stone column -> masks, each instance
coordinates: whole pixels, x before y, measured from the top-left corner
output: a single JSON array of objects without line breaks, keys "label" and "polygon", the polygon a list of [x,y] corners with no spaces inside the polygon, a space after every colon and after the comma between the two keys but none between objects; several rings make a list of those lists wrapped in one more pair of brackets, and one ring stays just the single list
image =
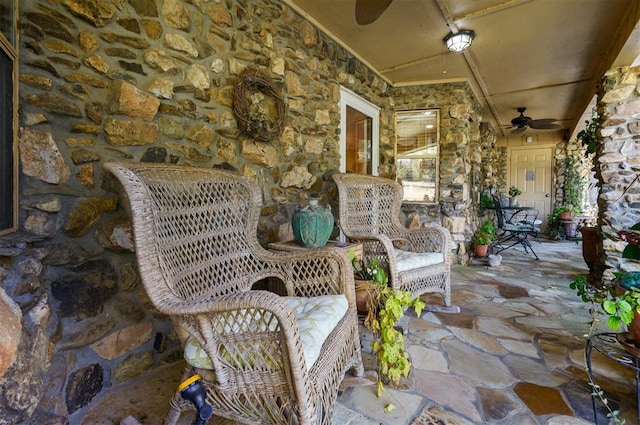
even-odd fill
[{"label": "stone column", "polygon": [[[640,185],[638,181],[640,158],[640,68],[623,67],[609,71],[603,78],[598,93],[598,114],[603,118],[599,134],[600,142],[597,149],[595,161],[596,175],[600,190],[598,198],[599,210],[598,221],[603,231],[610,234],[615,234],[617,230],[628,228],[640,221]],[[604,262],[609,267],[602,277],[607,280],[612,279],[614,271],[640,269],[637,264],[626,262],[620,257],[626,243],[605,238],[603,245],[605,255]]]}]

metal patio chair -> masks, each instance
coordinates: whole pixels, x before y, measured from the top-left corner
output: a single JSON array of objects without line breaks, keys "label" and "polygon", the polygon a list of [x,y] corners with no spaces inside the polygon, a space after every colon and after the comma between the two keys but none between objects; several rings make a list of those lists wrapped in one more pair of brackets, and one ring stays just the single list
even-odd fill
[{"label": "metal patio chair", "polygon": [[490,251],[494,254],[497,254],[508,249],[520,247],[527,253],[531,252],[538,261],[539,259],[533,248],[529,239],[531,237],[537,238],[540,231],[540,226],[541,222],[537,217],[539,212],[536,208],[530,207],[502,207],[500,199],[494,197],[494,208],[496,215],[498,230],[498,234],[495,240],[490,247]]}]

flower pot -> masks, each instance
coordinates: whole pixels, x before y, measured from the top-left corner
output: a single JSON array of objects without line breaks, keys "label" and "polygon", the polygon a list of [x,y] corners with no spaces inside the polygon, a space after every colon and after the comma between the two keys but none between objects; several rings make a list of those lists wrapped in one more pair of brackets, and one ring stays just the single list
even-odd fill
[{"label": "flower pot", "polygon": [[325,206],[320,206],[318,198],[309,198],[308,203],[305,207],[297,207],[293,214],[291,223],[295,239],[300,245],[310,248],[316,248],[325,246],[333,230],[334,218],[329,205]]},{"label": "flower pot", "polygon": [[577,232],[577,224],[575,221],[571,220],[561,220],[562,224],[564,228],[565,236],[568,238],[573,238],[576,236]]},{"label": "flower pot", "polygon": [[592,273],[594,269],[594,265],[598,257],[597,250],[597,246],[599,239],[600,235],[598,227],[584,226],[579,229],[582,235],[582,250],[583,258],[589,269],[590,273]]},{"label": "flower pot", "polygon": [[634,318],[631,322],[627,327],[628,333],[630,333],[633,338],[636,347],[640,348],[640,315],[636,312],[638,311],[634,311]]},{"label": "flower pot", "polygon": [[560,213],[558,217],[560,221],[572,221],[575,216],[575,212],[573,211],[565,211],[561,213]]},{"label": "flower pot", "polygon": [[518,201],[517,197],[510,197],[509,200],[509,207],[518,207],[520,206]]},{"label": "flower pot", "polygon": [[488,245],[475,245],[474,248],[476,257],[486,257],[488,252]]},{"label": "flower pot", "polygon": [[369,312],[373,308],[375,304],[375,291],[374,282],[367,280],[355,279],[355,290],[357,311],[360,313],[365,314]]}]

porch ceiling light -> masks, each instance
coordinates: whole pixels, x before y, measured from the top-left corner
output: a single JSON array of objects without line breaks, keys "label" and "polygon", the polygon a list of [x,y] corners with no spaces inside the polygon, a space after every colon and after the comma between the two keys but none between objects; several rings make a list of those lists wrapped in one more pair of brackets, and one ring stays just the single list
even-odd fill
[{"label": "porch ceiling light", "polygon": [[470,47],[475,36],[474,31],[470,30],[461,30],[456,33],[450,33],[443,39],[448,49],[452,52],[460,52]]}]

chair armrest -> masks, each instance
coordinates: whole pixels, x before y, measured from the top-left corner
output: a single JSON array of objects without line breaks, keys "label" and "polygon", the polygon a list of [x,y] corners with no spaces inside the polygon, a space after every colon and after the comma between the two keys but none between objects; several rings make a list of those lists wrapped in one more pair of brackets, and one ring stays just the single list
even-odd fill
[{"label": "chair armrest", "polygon": [[310,297],[326,295],[337,295],[342,294],[346,296],[349,304],[349,309],[355,311],[356,307],[355,300],[355,289],[352,265],[347,255],[342,249],[326,247],[317,249],[292,252],[268,251],[264,250],[259,253],[260,259],[269,264],[274,272],[273,276],[282,279],[289,295],[291,296]]},{"label": "chair armrest", "polygon": [[442,253],[446,257],[450,254],[451,246],[451,236],[448,230],[442,226],[438,225],[431,225],[426,227],[401,229],[400,236],[404,239],[408,240],[410,244],[410,250],[417,252],[433,252]]},{"label": "chair armrest", "polygon": [[208,310],[174,318],[177,327],[196,338],[207,354],[213,365],[218,383],[223,386],[227,385],[236,386],[240,376],[254,375],[253,380],[262,379],[265,388],[269,388],[269,379],[282,379],[280,370],[290,368],[291,376],[298,376],[302,379],[294,384],[298,399],[304,399],[312,394],[309,388],[302,388],[300,382],[308,382],[308,368],[304,359],[303,348],[296,320],[293,311],[281,297],[268,291],[254,290],[218,298],[208,302]]}]

